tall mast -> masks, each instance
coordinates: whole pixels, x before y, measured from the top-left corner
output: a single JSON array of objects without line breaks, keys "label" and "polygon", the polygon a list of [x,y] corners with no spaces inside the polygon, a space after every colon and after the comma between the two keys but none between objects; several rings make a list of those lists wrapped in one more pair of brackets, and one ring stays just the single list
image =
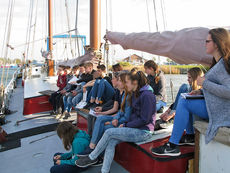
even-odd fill
[{"label": "tall mast", "polygon": [[95,54],[95,55],[100,61],[101,57],[100,47],[101,45],[101,0],[90,0],[90,47]]},{"label": "tall mast", "polygon": [[48,59],[48,76],[54,76],[54,61],[52,60],[53,56],[52,58],[53,44],[53,23],[52,16],[53,18],[52,13],[52,0],[48,0],[48,33],[49,31],[48,35],[49,47],[48,51],[50,52],[50,59]]}]

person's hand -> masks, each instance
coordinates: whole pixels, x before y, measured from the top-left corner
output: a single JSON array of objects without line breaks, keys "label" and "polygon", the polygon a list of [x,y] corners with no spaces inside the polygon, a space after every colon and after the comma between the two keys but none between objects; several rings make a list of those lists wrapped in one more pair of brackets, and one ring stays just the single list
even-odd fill
[{"label": "person's hand", "polygon": [[73,81],[74,82],[70,82],[70,84],[76,84],[76,80],[75,82]]},{"label": "person's hand", "polygon": [[197,79],[197,85],[202,86],[203,86],[203,83],[205,79],[204,75],[203,77],[198,76]]},{"label": "person's hand", "polygon": [[201,91],[199,90],[194,90],[188,94],[192,95],[201,95]]},{"label": "person's hand", "polygon": [[96,115],[104,115],[106,113],[102,112],[95,112]]},{"label": "person's hand", "polygon": [[118,121],[119,120],[115,119],[112,121],[112,125],[115,127],[117,127],[118,123]]},{"label": "person's hand", "polygon": [[59,160],[61,157],[61,155],[56,155],[54,158],[54,160]]},{"label": "person's hand", "polygon": [[110,125],[112,123],[108,122],[105,122],[105,125]]},{"label": "person's hand", "polygon": [[77,95],[77,91],[75,89],[73,92],[72,90],[72,95],[75,96]]},{"label": "person's hand", "polygon": [[60,165],[61,163],[60,159],[59,161],[58,159],[56,162],[57,165]]},{"label": "person's hand", "polygon": [[118,127],[120,128],[124,127],[124,124],[122,124]]},{"label": "person's hand", "polygon": [[168,121],[174,117],[175,117],[175,112],[174,112],[170,114],[169,114],[166,116],[165,116],[162,118],[161,119],[167,122]]},{"label": "person's hand", "polygon": [[166,112],[160,115],[161,120],[162,119],[167,116],[168,116],[171,111],[170,107]]},{"label": "person's hand", "polygon": [[83,91],[85,94],[86,90],[86,87],[83,87]]},{"label": "person's hand", "polygon": [[101,112],[102,111],[102,107],[97,107],[93,110],[96,112]]}]

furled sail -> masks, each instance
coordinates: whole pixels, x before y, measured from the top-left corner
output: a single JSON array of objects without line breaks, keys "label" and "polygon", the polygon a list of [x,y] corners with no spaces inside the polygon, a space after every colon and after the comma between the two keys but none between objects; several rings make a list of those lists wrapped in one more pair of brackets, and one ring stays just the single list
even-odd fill
[{"label": "furled sail", "polygon": [[119,44],[125,49],[132,49],[147,52],[153,54],[167,57],[178,63],[183,64],[197,64],[210,65],[212,61],[212,57],[206,54],[205,45],[205,41],[208,34],[209,28],[197,27],[195,28],[188,28],[173,32],[169,31],[151,33],[147,32],[137,33],[132,33],[128,34],[119,32],[107,32],[106,36],[109,41],[113,44]]}]

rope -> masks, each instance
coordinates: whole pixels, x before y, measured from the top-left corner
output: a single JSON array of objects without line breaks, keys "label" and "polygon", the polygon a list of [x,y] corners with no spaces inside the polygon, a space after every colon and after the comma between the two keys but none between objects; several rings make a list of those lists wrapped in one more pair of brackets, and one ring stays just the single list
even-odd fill
[{"label": "rope", "polygon": [[162,14],[163,22],[164,30],[166,30],[167,24],[165,10],[165,5],[164,0],[161,0],[161,6]]},{"label": "rope", "polygon": [[36,7],[35,18],[34,26],[33,37],[33,42],[32,46],[31,57],[34,57],[34,44],[36,29],[37,18],[38,4],[38,0],[37,1],[36,5],[37,3]]},{"label": "rope", "polygon": [[148,0],[146,0],[146,2],[147,14],[148,22],[149,32],[151,32],[150,19],[149,11],[148,4]]},{"label": "rope", "polygon": [[[78,35],[78,19],[79,5],[79,0],[76,0],[76,16],[75,25],[76,31],[75,29],[75,34]],[[79,39],[77,38],[76,37],[75,42],[75,49],[76,47],[76,39],[77,39],[77,44],[78,52],[78,56],[80,56],[80,50],[79,43]],[[75,51],[75,55],[76,57],[76,53]]]},{"label": "rope", "polygon": [[157,18],[156,7],[155,0],[153,0],[154,10],[155,17],[156,31],[158,32],[159,31]]},{"label": "rope", "polygon": [[[66,13],[68,28],[68,30],[70,30],[70,26],[69,17],[69,11],[68,13],[69,9],[68,11],[68,5],[67,0],[65,0]],[[70,46],[72,57],[73,59],[74,55],[74,52],[72,48],[72,37],[70,32],[69,31],[69,35],[70,39],[69,37],[70,42]]]}]

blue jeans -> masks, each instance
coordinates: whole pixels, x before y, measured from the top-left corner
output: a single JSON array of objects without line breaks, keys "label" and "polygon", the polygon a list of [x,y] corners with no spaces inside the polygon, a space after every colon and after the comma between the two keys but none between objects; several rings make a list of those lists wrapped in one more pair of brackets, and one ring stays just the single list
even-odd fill
[{"label": "blue jeans", "polygon": [[70,112],[72,108],[72,99],[75,97],[71,95],[69,96],[65,96],[63,97],[64,107],[64,111]]},{"label": "blue jeans", "polygon": [[77,104],[80,103],[80,102],[83,98],[83,92],[80,92],[73,98],[71,103],[73,107],[76,107]]},{"label": "blue jeans", "polygon": [[180,144],[179,143],[185,129],[187,134],[194,134],[193,121],[193,115],[196,115],[203,119],[209,119],[205,101],[204,99],[185,99],[181,97],[180,96],[176,111],[176,115],[174,121],[174,125],[173,129],[172,134],[169,141],[172,143],[176,144]]},{"label": "blue jeans", "polygon": [[103,98],[103,101],[107,102],[108,101],[112,99],[115,94],[115,90],[107,80],[103,79],[100,80],[98,91],[97,94],[97,98],[100,102]]},{"label": "blue jeans", "polygon": [[182,84],[181,87],[180,87],[176,97],[175,101],[173,105],[172,110],[176,110],[177,105],[180,97],[181,95],[181,93],[187,93],[191,92],[192,89],[191,88],[189,84]]},{"label": "blue jeans", "polygon": [[99,85],[101,80],[99,79],[98,78],[95,82],[93,87],[92,88],[90,98],[92,99],[96,99],[98,91]]},{"label": "blue jeans", "polygon": [[95,122],[93,131],[91,141],[91,143],[96,144],[97,144],[99,140],[100,140],[103,135],[104,131],[108,129],[108,128],[112,128],[115,126],[111,125],[106,125],[105,127],[104,123],[108,121],[110,121],[110,123],[113,119],[113,117],[111,116],[100,116],[102,117],[98,117]]},{"label": "blue jeans", "polygon": [[[54,162],[54,166],[51,167],[50,172],[51,173],[75,173],[82,172],[84,170],[86,170],[81,168],[80,168],[76,166],[72,165],[62,164],[64,165],[57,165],[56,162],[55,164],[56,160],[53,160]],[[53,156],[61,155],[63,153],[57,153]]]},{"label": "blue jeans", "polygon": [[159,111],[161,108],[166,106],[167,104],[167,103],[161,100],[157,102],[156,106],[156,110]]},{"label": "blue jeans", "polygon": [[111,128],[105,131],[105,132],[101,139],[98,143],[96,147],[93,152],[89,155],[90,159],[94,160],[95,159],[105,150],[104,160],[101,172],[104,173],[108,173],[110,169],[114,156],[115,152],[115,146],[120,143],[123,142],[142,142],[147,140],[152,137],[152,134],[145,131],[134,128],[129,128],[126,127],[122,128]]}]

